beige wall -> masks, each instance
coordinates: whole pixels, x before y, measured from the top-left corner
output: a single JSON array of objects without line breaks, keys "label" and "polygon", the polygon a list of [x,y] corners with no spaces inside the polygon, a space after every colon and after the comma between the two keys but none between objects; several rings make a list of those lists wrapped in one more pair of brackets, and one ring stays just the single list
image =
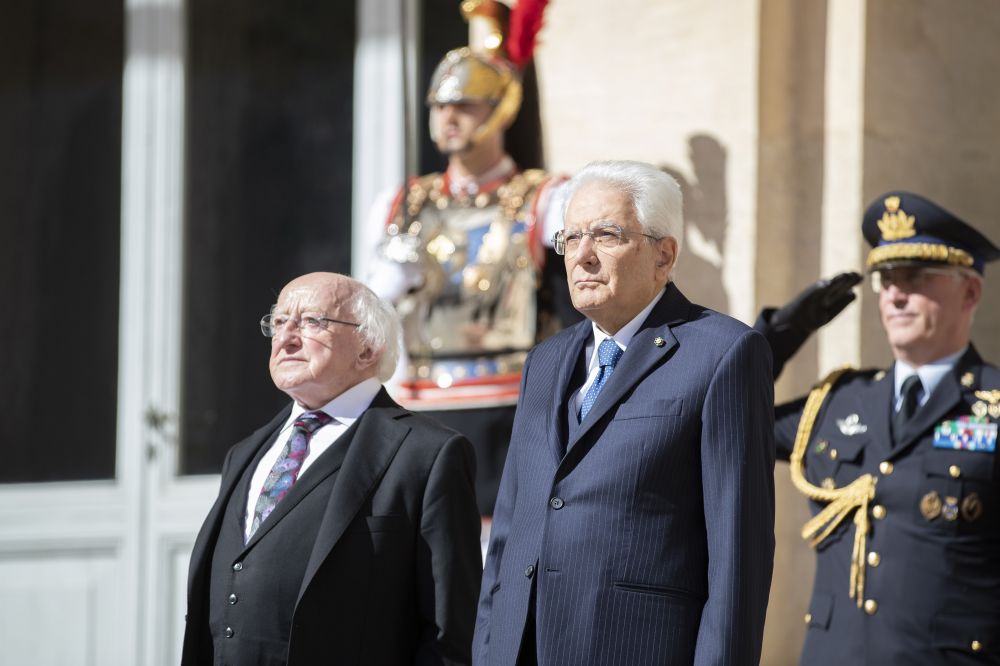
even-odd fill
[{"label": "beige wall", "polygon": [[[537,56],[546,147],[550,169],[571,172],[594,158],[632,158],[659,164],[677,177],[685,191],[688,223],[677,283],[693,299],[751,322],[762,305],[783,303],[810,282],[837,271],[860,267],[868,250],[860,234],[860,214],[872,198],[891,188],[909,189],[936,199],[1000,243],[1000,47],[1000,2],[989,0],[830,0],[621,1],[576,0],[551,3]],[[762,663],[773,666],[797,663],[813,570],[812,553],[797,533],[807,516],[805,504],[788,482],[787,466],[780,462],[776,470],[776,564]],[[862,288],[860,301],[800,351],[775,388],[779,401],[802,394],[821,373],[843,362],[883,366],[891,362],[869,290]],[[986,358],[1000,359],[1000,265],[987,277],[986,299],[977,316],[973,339]]]}]

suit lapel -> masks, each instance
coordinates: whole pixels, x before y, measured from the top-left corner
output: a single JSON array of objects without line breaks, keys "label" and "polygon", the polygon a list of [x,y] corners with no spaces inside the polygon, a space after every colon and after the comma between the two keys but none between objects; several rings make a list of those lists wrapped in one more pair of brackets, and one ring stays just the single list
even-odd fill
[{"label": "suit lapel", "polygon": [[[572,450],[577,442],[614,407],[619,403],[623,396],[645,377],[649,371],[663,361],[678,343],[669,326],[687,320],[690,309],[690,303],[671,282],[662,297],[630,342],[609,380],[601,391],[589,413],[569,439],[566,450]],[[662,338],[663,344],[659,345],[654,342],[658,338]]]},{"label": "suit lapel", "polygon": [[574,386],[574,376],[581,363],[587,363],[583,357],[587,342],[592,335],[593,327],[588,319],[577,324],[567,348],[567,352],[563,357],[555,375],[555,382],[549,394],[556,396],[555,406],[548,414],[549,423],[547,431],[552,434],[549,441],[556,463],[563,458],[570,435],[575,429],[571,423],[563,421],[569,418],[569,400],[578,386]]},{"label": "suit lapel", "polygon": [[347,444],[341,470],[333,487],[301,585],[299,595],[306,589],[317,571],[351,522],[356,516],[372,493],[410,431],[410,427],[397,420],[407,414],[382,389],[368,409],[355,424],[356,428],[351,439]]},{"label": "suit lapel", "polygon": [[248,549],[268,532],[318,485],[341,467],[360,420],[353,423],[350,427],[317,458],[294,484],[273,510],[271,514],[261,524],[246,545]]},{"label": "suit lapel", "polygon": [[940,381],[926,403],[917,410],[904,429],[901,437],[893,451],[894,457],[913,446],[929,430],[946,416],[963,398],[959,378],[973,366],[982,362],[977,353],[972,346]]},{"label": "suit lapel", "polygon": [[868,427],[868,437],[869,445],[876,447],[879,451],[879,460],[885,460],[893,449],[890,428],[890,420],[894,390],[893,369],[889,368],[880,379],[874,381],[865,389],[856,394],[856,403],[857,413],[864,416],[863,421]]}]

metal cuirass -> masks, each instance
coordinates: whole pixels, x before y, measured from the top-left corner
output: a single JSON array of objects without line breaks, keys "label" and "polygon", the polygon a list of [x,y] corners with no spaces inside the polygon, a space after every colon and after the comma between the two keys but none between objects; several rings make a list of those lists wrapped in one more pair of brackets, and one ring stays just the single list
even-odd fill
[{"label": "metal cuirass", "polygon": [[515,174],[497,188],[465,199],[451,196],[442,174],[433,174],[413,180],[388,227],[381,253],[391,261],[416,264],[423,279],[419,287],[402,297],[396,306],[403,323],[404,341],[410,364],[409,381],[403,383],[404,398],[440,408],[510,403],[516,400],[517,382],[527,351],[535,344],[537,323],[538,243],[532,207],[546,174],[538,169]]}]

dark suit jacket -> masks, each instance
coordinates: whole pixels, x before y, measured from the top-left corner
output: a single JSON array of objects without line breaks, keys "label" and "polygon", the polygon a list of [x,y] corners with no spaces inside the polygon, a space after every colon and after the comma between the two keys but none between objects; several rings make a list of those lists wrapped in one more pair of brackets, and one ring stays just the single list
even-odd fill
[{"label": "dark suit jacket", "polygon": [[[1000,460],[996,452],[934,447],[935,428],[944,421],[973,416],[977,391],[1000,389],[1000,370],[985,363],[971,347],[913,416],[895,447],[891,442],[889,421],[894,399],[893,370],[852,372],[841,378],[828,396],[812,431],[805,457],[806,476],[813,485],[844,487],[867,472],[877,479],[866,545],[865,599],[878,604],[863,610],[849,594],[849,578],[855,531],[852,513],[818,548],[807,632],[801,662],[805,666],[843,666],[847,664],[927,666],[942,664],[1000,664]],[[788,460],[803,407],[803,399],[776,407],[777,457]],[[826,505],[810,501],[813,514]]]},{"label": "dark suit jacket", "polygon": [[[340,440],[315,461],[247,545],[251,550],[279,531],[287,548],[310,548],[305,570],[288,572],[277,566],[270,576],[288,576],[299,583],[289,629],[287,664],[432,664],[469,663],[474,613],[481,572],[478,517],[473,488],[474,460],[470,444],[462,436],[426,418],[403,410],[383,390]],[[222,473],[220,493],[196,540],[189,570],[188,609],[182,665],[212,664],[207,605],[213,554],[231,495],[246,488],[240,481],[263,447],[268,447],[289,415],[290,405],[268,424],[229,451]],[[306,505],[301,490],[317,491],[330,488],[318,526],[296,523],[296,509]],[[283,611],[261,603],[254,612],[280,615]],[[341,464],[325,465],[340,445]],[[315,534],[314,542],[294,540],[295,533]],[[327,486],[322,477],[336,475],[335,481]]]},{"label": "dark suit jacket", "polygon": [[758,662],[773,559],[773,396],[769,350],[763,338],[740,322],[688,302],[671,284],[625,352],[586,419],[570,435],[568,399],[584,380],[583,350],[593,331],[587,320],[536,346],[525,366],[513,437],[503,476],[484,575],[473,652],[476,665],[514,665],[524,633],[534,587],[538,661],[545,666],[591,664],[631,666],[710,664],[750,665]]}]

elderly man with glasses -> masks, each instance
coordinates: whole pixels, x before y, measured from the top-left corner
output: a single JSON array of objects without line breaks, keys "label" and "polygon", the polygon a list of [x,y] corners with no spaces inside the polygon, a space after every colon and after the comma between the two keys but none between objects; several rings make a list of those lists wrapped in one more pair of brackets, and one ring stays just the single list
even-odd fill
[{"label": "elderly man with glasses", "polygon": [[394,370],[400,344],[399,324],[393,309],[362,284],[340,274],[314,273],[295,279],[283,289],[273,310],[261,320],[261,330],[270,340],[270,374],[275,385],[293,400],[268,423],[230,450],[223,467],[220,493],[195,542],[189,573],[188,603],[182,665],[207,664],[469,664],[476,599],[481,573],[478,517],[473,486],[474,457],[470,443],[461,435],[395,404],[380,385]]},{"label": "elderly man with glasses", "polygon": [[[864,214],[863,235],[873,247],[866,263],[894,364],[886,370],[839,370],[822,380],[807,397],[776,408],[775,427],[778,458],[789,460],[793,484],[808,498],[814,517],[803,527],[803,535],[816,550],[817,563],[801,664],[815,666],[853,664],[1000,664],[1000,469],[996,452],[997,425],[1000,420],[1000,371],[982,359],[970,342],[973,316],[983,297],[983,265],[1000,257],[1000,250],[975,229],[929,199],[907,192],[889,192],[876,199]],[[766,310],[756,325],[773,345],[777,372],[807,336],[852,301],[851,287],[862,279],[856,274],[844,274],[809,288],[782,310]]]},{"label": "elderly man with glasses", "polygon": [[598,162],[587,166],[570,181],[563,229],[554,239],[555,250],[564,254],[572,303],[588,319],[536,345],[525,364],[513,434],[499,492],[483,580],[474,647],[474,662],[483,666],[548,665],[756,664],[759,658],[773,557],[773,392],[769,350],[763,337],[736,320],[689,302],[671,280],[682,238],[682,196],[676,181],[651,165],[634,162]]}]

